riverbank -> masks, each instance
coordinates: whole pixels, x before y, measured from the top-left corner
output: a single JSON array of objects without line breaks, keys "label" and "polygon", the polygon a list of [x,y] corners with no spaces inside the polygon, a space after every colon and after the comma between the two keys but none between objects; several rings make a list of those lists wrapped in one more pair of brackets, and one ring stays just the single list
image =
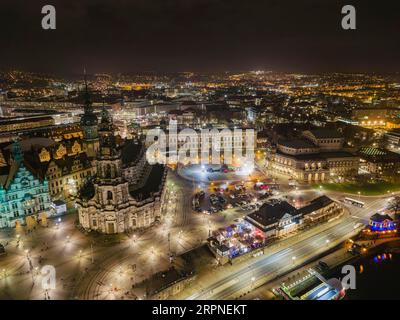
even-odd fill
[{"label": "riverbank", "polygon": [[[369,246],[367,254],[357,255],[349,253],[347,248],[344,243],[331,250],[303,266],[285,275],[254,290],[242,298],[248,300],[258,299],[263,300],[272,300],[281,299],[273,294],[273,289],[277,288],[284,282],[298,275],[303,271],[316,266],[319,261],[323,261],[329,266],[330,270],[324,273],[324,277],[328,278],[343,278],[341,271],[343,265],[352,264],[356,269],[357,273],[357,277],[356,281],[360,280],[360,286],[355,290],[347,291],[345,299],[361,300],[364,299],[388,299],[386,295],[383,297],[373,295],[369,298],[370,290],[368,284],[370,280],[367,274],[367,270],[377,271],[372,268],[365,268],[370,265],[366,261],[373,261],[375,264],[374,258],[380,255],[381,259],[377,262],[382,261],[385,253],[387,258],[385,261],[390,260],[389,252],[394,265],[393,270],[382,270],[383,277],[387,277],[388,271],[393,277],[397,276],[398,269],[400,266],[400,238],[394,239],[382,239],[375,242],[371,240],[363,242]],[[377,280],[382,278],[374,272],[370,277]],[[377,289],[380,281],[374,285]],[[396,297],[400,299],[400,290]],[[390,294],[393,294],[393,290],[389,290]],[[393,286],[398,283],[394,282]]]},{"label": "riverbank", "polygon": [[[400,266],[400,239],[396,239],[379,245],[369,250],[368,254],[364,256],[360,256],[350,262],[356,268],[357,273],[356,282],[356,289],[346,291],[345,300],[375,300],[400,299],[400,292],[397,279]],[[338,265],[329,275],[332,277],[340,277],[342,265]]]}]

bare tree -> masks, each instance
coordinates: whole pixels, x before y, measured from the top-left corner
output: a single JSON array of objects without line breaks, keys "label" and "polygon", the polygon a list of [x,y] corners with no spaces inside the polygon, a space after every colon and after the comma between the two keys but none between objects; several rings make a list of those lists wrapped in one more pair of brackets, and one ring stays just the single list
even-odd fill
[{"label": "bare tree", "polygon": [[396,216],[397,217],[400,213],[400,196],[396,196],[389,202],[388,209],[392,211],[393,211]]}]

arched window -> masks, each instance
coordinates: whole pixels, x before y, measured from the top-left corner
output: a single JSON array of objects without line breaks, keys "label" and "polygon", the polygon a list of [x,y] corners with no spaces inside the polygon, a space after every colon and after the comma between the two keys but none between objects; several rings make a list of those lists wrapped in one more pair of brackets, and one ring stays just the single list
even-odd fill
[{"label": "arched window", "polygon": [[107,191],[107,200],[113,200],[113,195],[112,191]]},{"label": "arched window", "polygon": [[107,164],[106,169],[106,178],[111,178],[111,165],[109,164]]}]

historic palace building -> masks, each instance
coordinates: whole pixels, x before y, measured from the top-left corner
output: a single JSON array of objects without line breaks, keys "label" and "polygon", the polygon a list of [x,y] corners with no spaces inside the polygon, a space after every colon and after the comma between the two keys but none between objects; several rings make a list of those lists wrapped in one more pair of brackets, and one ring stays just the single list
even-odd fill
[{"label": "historic palace building", "polygon": [[[166,177],[165,167],[161,165],[149,165],[145,158],[144,145],[138,141],[125,141],[118,145],[114,132],[112,119],[107,110],[103,107],[98,133],[100,142],[96,160],[96,176],[87,183],[81,190],[76,201],[79,214],[79,221],[82,227],[87,230],[93,230],[103,233],[110,234],[128,232],[135,229],[148,227],[161,218],[161,209],[164,198],[164,184]],[[97,128],[90,131],[97,133]]]},{"label": "historic palace building", "polygon": [[[82,140],[73,138],[64,141],[56,142],[49,138],[36,137],[20,141],[21,148],[23,152],[24,162],[29,164],[39,175],[45,177],[48,182],[49,192],[53,199],[61,198],[65,199],[75,196],[80,188],[95,172],[94,159],[89,158],[83,149]],[[12,150],[12,144],[1,149],[0,158],[9,158]]]},{"label": "historic palace building", "polygon": [[50,215],[51,204],[48,186],[48,183],[44,176],[27,162],[24,159],[19,142],[14,142],[12,146],[12,152],[8,163],[0,167],[0,228],[9,227],[13,227],[19,224],[25,224],[27,218],[31,218],[37,220],[41,218],[43,214]]},{"label": "historic palace building", "polygon": [[268,165],[271,170],[288,176],[302,182],[316,182],[327,181],[331,178],[338,178],[339,180],[354,176],[358,173],[359,165],[359,157],[349,152],[343,150],[344,139],[338,132],[324,129],[304,131],[301,138],[290,140],[286,140],[278,141],[276,151],[268,156]]}]

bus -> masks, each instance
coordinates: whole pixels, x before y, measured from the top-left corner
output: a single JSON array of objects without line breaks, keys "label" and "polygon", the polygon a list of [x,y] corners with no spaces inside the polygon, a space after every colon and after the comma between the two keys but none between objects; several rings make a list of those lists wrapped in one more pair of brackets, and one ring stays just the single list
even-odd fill
[{"label": "bus", "polygon": [[364,207],[364,202],[361,202],[361,201],[346,197],[345,199],[344,197],[344,203],[347,203],[352,205],[357,206],[361,208]]}]

